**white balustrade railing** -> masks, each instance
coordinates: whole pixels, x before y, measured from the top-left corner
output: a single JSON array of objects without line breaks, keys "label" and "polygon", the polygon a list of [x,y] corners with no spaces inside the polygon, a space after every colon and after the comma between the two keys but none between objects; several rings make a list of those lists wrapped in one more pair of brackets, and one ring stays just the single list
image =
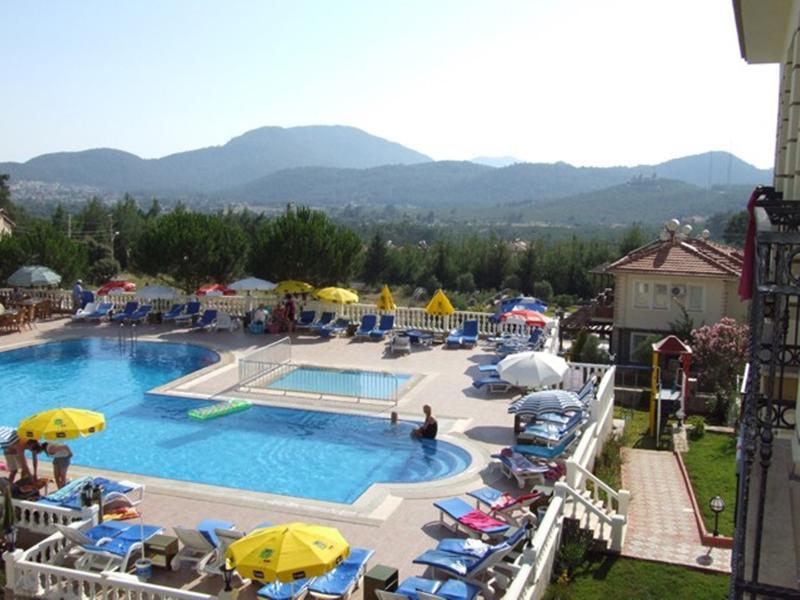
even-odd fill
[{"label": "white balustrade railing", "polygon": [[72,509],[45,503],[13,499],[12,504],[14,508],[17,527],[39,534],[50,535],[56,531],[55,525],[57,524],[69,526],[75,522],[87,520],[98,523],[98,509],[95,505],[79,509]]},{"label": "white balustrade railing", "polygon": [[563,389],[574,390],[580,389],[591,377],[596,376],[598,382],[602,380],[605,374],[614,365],[606,364],[582,363],[568,362],[569,369],[558,387]]},{"label": "white balustrade railing", "polygon": [[[608,365],[590,365],[576,364],[574,370],[582,376],[581,384],[589,377],[602,371],[602,377],[589,404],[589,417],[578,444],[566,464],[566,480],[555,484],[554,495],[533,537],[532,546],[523,553],[519,571],[506,592],[505,597],[525,600],[538,599],[544,595],[550,583],[556,555],[559,547],[563,516],[575,516],[579,505],[583,507],[583,517],[588,520],[593,515],[603,534],[609,529],[609,547],[615,551],[621,551],[631,494],[625,490],[614,490],[591,473],[596,458],[613,430],[613,415],[615,367]],[[585,493],[589,481],[592,485],[592,494],[587,498]]]}]

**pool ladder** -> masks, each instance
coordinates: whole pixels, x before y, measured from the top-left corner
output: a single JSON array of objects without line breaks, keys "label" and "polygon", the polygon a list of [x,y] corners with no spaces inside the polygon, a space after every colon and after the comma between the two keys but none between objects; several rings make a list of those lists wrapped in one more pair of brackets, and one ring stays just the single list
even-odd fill
[{"label": "pool ladder", "polygon": [[131,350],[135,347],[138,340],[138,335],[135,322],[126,326],[126,323],[120,323],[118,330],[118,344],[120,348],[124,348],[130,344]]}]

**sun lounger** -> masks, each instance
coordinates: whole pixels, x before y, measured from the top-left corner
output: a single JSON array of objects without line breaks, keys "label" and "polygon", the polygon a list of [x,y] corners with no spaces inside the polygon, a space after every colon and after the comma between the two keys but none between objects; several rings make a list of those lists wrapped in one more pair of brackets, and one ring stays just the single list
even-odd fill
[{"label": "sun lounger", "polygon": [[432,593],[441,586],[441,582],[436,580],[417,576],[411,576],[406,578],[401,582],[396,591],[390,592],[376,590],[376,594],[380,600],[406,600],[418,598],[418,592],[427,592]]},{"label": "sun lounger", "polygon": [[162,322],[174,321],[177,318],[182,315],[186,308],[187,304],[183,303],[175,303],[168,311],[162,314]]},{"label": "sun lounger", "polygon": [[220,542],[215,530],[234,530],[234,524],[226,521],[210,520],[204,520],[194,529],[177,526],[173,528],[182,546],[172,561],[172,569],[177,572],[183,564],[192,564],[198,573],[202,573],[208,563],[216,559]]},{"label": "sun lounger", "polygon": [[298,600],[306,595],[308,591],[309,585],[313,582],[313,578],[303,578],[288,583],[280,582],[279,581],[270,583],[257,590],[257,596],[269,600]]},{"label": "sun lounger", "polygon": [[363,316],[359,327],[355,333],[355,339],[361,339],[370,337],[370,332],[375,328],[377,320],[377,315],[368,314]]},{"label": "sun lounger", "polygon": [[113,308],[113,303],[106,302],[98,304],[93,311],[85,316],[85,320],[99,321],[108,317],[111,312]]},{"label": "sun lounger", "polygon": [[[232,543],[245,536],[245,532],[237,529],[225,527],[226,528],[215,528],[212,530],[215,537],[218,542],[216,555],[213,560],[206,563],[203,569],[204,572],[213,575],[222,575],[225,564],[225,553],[227,549]],[[198,531],[206,523],[210,521],[205,521],[198,526]],[[271,526],[271,523],[266,523],[258,526],[263,527]]]},{"label": "sun lounger", "polygon": [[514,496],[491,487],[486,487],[466,493],[476,500],[476,508],[486,507],[489,514],[497,516],[507,522],[521,528],[523,524],[524,516],[529,513],[534,505],[541,503],[544,499],[541,493],[536,491],[518,496]]},{"label": "sun lounger", "polygon": [[217,316],[216,323],[213,327],[214,330],[232,332],[238,330],[242,324],[239,319],[231,316],[230,313],[223,311],[218,311]]},{"label": "sun lounger", "polygon": [[188,302],[184,312],[174,318],[175,324],[187,323],[191,323],[195,317],[199,316],[201,308],[201,303],[196,301],[192,302]]},{"label": "sun lounger", "polygon": [[451,331],[446,340],[446,345],[451,348],[458,347],[472,347],[478,342],[478,324],[477,320],[465,320],[462,325],[461,329]]},{"label": "sun lounger", "polygon": [[374,553],[372,549],[357,548],[350,548],[350,555],[332,571],[322,576],[314,578],[311,582],[308,590],[311,596],[323,600],[348,599],[353,591],[359,587],[360,581],[364,574],[368,562]]},{"label": "sun lounger", "polygon": [[136,310],[130,317],[127,321],[129,323],[143,323],[148,317],[153,308],[152,305],[143,305]]},{"label": "sun lounger", "polygon": [[419,591],[417,595],[419,600],[474,600],[481,591],[479,586],[456,579],[451,579],[444,582],[432,594],[424,591]]},{"label": "sun lounger", "polygon": [[492,455],[492,457],[498,459],[500,463],[502,473],[510,479],[515,479],[520,489],[528,488],[532,482],[543,483],[545,474],[550,468],[546,465],[533,462],[521,454],[509,450],[509,452]]},{"label": "sun lounger", "polygon": [[113,314],[110,320],[113,322],[122,322],[128,320],[135,313],[139,306],[139,303],[135,301],[130,301],[126,303],[123,311]]},{"label": "sun lounger", "polygon": [[[481,558],[493,550],[496,546],[475,538],[444,538],[438,542],[435,550],[455,554],[461,554],[474,557]],[[524,542],[526,535],[526,531],[525,527],[517,527],[512,533],[503,539],[500,543],[505,543],[516,549]]]},{"label": "sun lounger", "polygon": [[472,386],[479,390],[485,388],[488,394],[503,393],[507,393],[518,388],[518,387],[509,382],[502,379],[498,376],[494,375],[475,380],[473,382]]},{"label": "sun lounger", "polygon": [[593,398],[595,389],[596,378],[592,375],[586,382],[583,386],[577,393],[577,397],[580,402],[585,406],[587,406],[590,400]]},{"label": "sun lounger", "polygon": [[444,571],[450,576],[480,587],[486,597],[493,597],[490,586],[493,579],[493,570],[513,549],[512,545],[503,542],[494,546],[483,557],[478,557],[436,550],[428,550],[413,560],[414,564],[426,565],[436,570]]},{"label": "sun lounger", "polygon": [[313,324],[316,316],[316,312],[312,310],[308,311],[302,311],[299,318],[295,323],[295,330],[309,330]]},{"label": "sun lounger", "polygon": [[391,354],[395,354],[403,352],[407,353],[411,353],[411,340],[408,336],[399,334],[394,336],[390,339],[389,346],[389,350]]},{"label": "sun lounger", "polygon": [[[483,512],[476,509],[459,497],[434,502],[434,506],[440,510],[440,523],[456,532],[462,531],[468,535],[480,537],[485,535],[489,537],[503,535],[509,528],[508,524],[498,520]],[[447,521],[445,517],[449,517],[451,522]]]},{"label": "sun lounger", "polygon": [[121,499],[131,506],[136,506],[141,503],[145,489],[143,485],[125,480],[112,480],[102,477],[91,477],[87,476],[73,480],[59,490],[38,500],[38,502],[77,510],[81,509],[80,495],[82,490],[85,486],[100,487],[104,506],[110,506]]},{"label": "sun lounger", "polygon": [[378,327],[372,329],[369,333],[370,340],[383,340],[388,332],[390,332],[394,327],[395,315],[381,315]]},{"label": "sun lounger", "polygon": [[71,319],[74,321],[83,320],[89,315],[93,313],[97,306],[94,302],[90,302],[85,305],[85,307],[78,309],[75,314],[71,315]]},{"label": "sun lounger", "polygon": [[[107,531],[110,526],[120,528],[115,535],[107,536],[94,541],[95,536],[90,529],[85,535],[93,540],[91,544],[84,541],[75,547],[79,555],[74,565],[76,569],[87,571],[127,571],[131,556],[150,538],[165,531],[160,527],[127,522],[129,523],[108,522],[98,526]],[[59,531],[72,542],[67,530],[73,528],[57,525]],[[119,523],[113,526],[110,523]]]},{"label": "sun lounger", "polygon": [[206,309],[200,319],[190,329],[203,331],[216,328],[217,322],[217,310],[213,309]]},{"label": "sun lounger", "polygon": [[551,447],[536,445],[530,445],[518,444],[513,447],[513,451],[527,456],[531,456],[546,460],[552,460],[561,456],[577,439],[577,432],[573,432],[555,446]]},{"label": "sun lounger", "polygon": [[350,324],[349,319],[338,318],[333,324],[325,325],[318,330],[320,337],[331,337],[345,332]]},{"label": "sun lounger", "polygon": [[335,315],[333,312],[323,312],[319,320],[309,325],[309,330],[312,332],[318,332],[322,328],[330,324],[333,319]]}]

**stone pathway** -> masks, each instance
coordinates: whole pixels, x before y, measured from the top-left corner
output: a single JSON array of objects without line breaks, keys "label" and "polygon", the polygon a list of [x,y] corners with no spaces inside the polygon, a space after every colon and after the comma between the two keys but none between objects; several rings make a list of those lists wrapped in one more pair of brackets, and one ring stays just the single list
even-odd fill
[{"label": "stone pathway", "polygon": [[709,547],[701,545],[691,502],[675,458],[671,452],[623,448],[622,486],[632,494],[627,530],[622,555],[630,557],[730,572],[731,550],[712,548],[710,564],[703,564]]}]

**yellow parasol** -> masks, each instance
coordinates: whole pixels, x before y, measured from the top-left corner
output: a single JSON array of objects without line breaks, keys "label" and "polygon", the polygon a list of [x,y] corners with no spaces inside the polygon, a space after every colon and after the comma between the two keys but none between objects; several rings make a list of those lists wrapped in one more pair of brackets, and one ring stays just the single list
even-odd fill
[{"label": "yellow parasol", "polygon": [[105,417],[100,413],[82,409],[68,408],[59,408],[38,413],[21,420],[19,427],[19,435],[25,439],[44,439],[48,440],[69,439],[85,436],[104,430],[105,426]]},{"label": "yellow parasol", "polygon": [[396,308],[389,286],[385,284],[377,301],[377,308],[382,311],[394,311]]},{"label": "yellow parasol", "polygon": [[279,282],[273,291],[278,294],[290,294],[307,293],[313,291],[313,286],[305,282],[296,280],[286,280]]},{"label": "yellow parasol", "polygon": [[334,568],[349,555],[349,545],[337,529],[296,522],[266,528],[256,529],[248,535],[232,543],[225,552],[226,561],[231,568],[235,568],[241,577],[253,579],[264,582],[280,581],[289,582],[299,579],[323,575]]},{"label": "yellow parasol", "polygon": [[441,316],[450,315],[455,312],[453,307],[449,300],[440,288],[434,295],[426,307],[426,312],[431,315],[436,315]]},{"label": "yellow parasol", "polygon": [[330,302],[341,304],[350,304],[358,302],[359,298],[357,294],[354,291],[343,288],[335,287],[327,287],[319,289],[315,292],[315,296],[320,299]]}]

